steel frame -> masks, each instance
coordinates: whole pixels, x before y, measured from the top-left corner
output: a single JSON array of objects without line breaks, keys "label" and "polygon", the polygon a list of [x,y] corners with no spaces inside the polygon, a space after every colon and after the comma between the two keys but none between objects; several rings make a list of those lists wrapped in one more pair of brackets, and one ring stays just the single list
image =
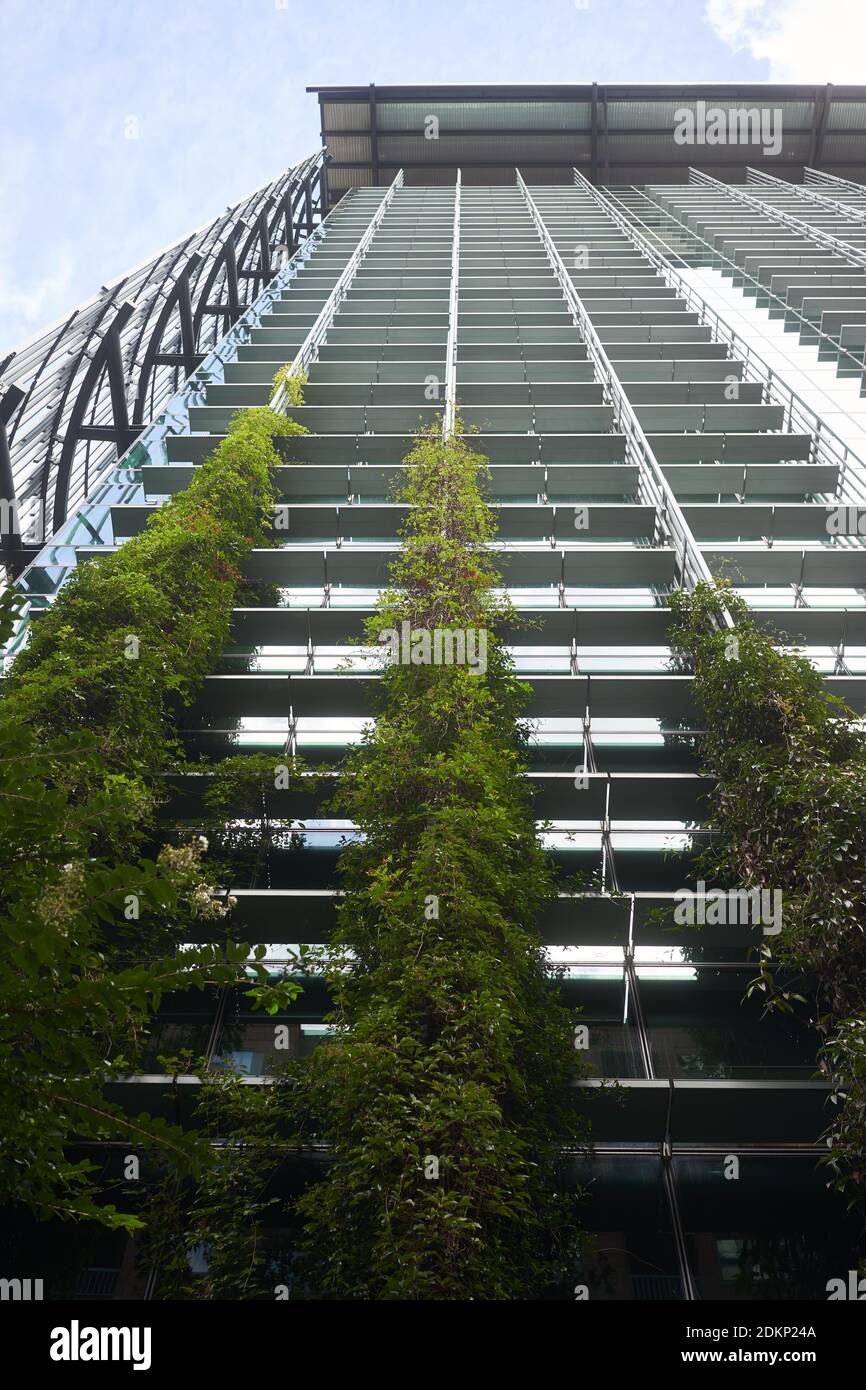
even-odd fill
[{"label": "steel frame", "polygon": [[[866,174],[866,130],[861,114],[866,89],[863,85],[726,83],[722,84],[647,84],[586,82],[581,84],[311,85],[306,89],[319,99],[322,142],[328,149],[333,175],[332,197],[338,200],[349,185],[387,183],[398,167],[403,167],[408,185],[449,183],[459,163],[468,186],[476,166],[492,172],[495,183],[511,183],[516,164],[552,172],[549,182],[568,182],[572,164],[581,168],[595,184],[624,182],[656,180],[664,169],[683,182],[687,176],[687,153],[672,143],[671,107],[701,101],[751,107],[787,106],[786,147],[780,159],[768,156],[768,170],[799,179],[808,164],[856,177]],[[473,107],[471,120],[456,111],[450,123],[443,121],[441,136],[460,141],[460,152],[439,154],[434,146],[418,152],[392,143],[420,134],[406,113],[394,109],[405,105],[432,112],[442,103]],[[743,178],[748,155],[741,146],[715,152],[713,168],[734,179]],[[569,126],[533,119],[539,107],[552,103],[570,103],[581,110]],[[528,135],[542,139],[535,157],[517,153],[509,144]],[[503,122],[491,107],[513,106],[512,118]],[[483,139],[486,156],[473,158],[471,143]],[[508,149],[495,149],[500,137]]]},{"label": "steel frame", "polygon": [[[699,582],[712,583],[712,577],[705,560],[616,372],[610,361],[589,315],[564,264],[526,183],[517,170],[517,182],[574,319],[580,329],[598,379],[603,385],[606,400],[612,405],[618,429],[625,435],[627,454],[636,463],[647,500],[656,507],[657,521],[664,543],[671,545],[675,552],[681,580],[685,587],[692,588]],[[726,626],[734,626],[725,609],[722,616]]]},{"label": "steel frame", "polygon": [[626,213],[615,192],[609,189],[600,190],[592,186],[576,168],[573,181],[593,198],[663,277],[698,317],[699,321],[712,329],[716,339],[727,343],[733,355],[743,362],[743,381],[757,381],[762,384],[764,401],[781,405],[785,413],[785,427],[793,431],[811,434],[813,439],[812,462],[828,462],[839,469],[838,495],[860,504],[866,501],[866,493],[862,479],[866,474],[864,463],[853,451],[756,351],[751,344],[741,337],[684,277],[667,254],[644,233],[652,231],[642,223],[640,228],[635,225],[636,215]]},{"label": "steel frame", "polygon": [[747,187],[758,188],[780,189],[794,194],[795,198],[824,210],[833,212],[850,222],[859,223],[866,221],[866,209],[858,209],[850,205],[842,203],[816,188],[803,184],[796,184],[770,174],[763,170],[748,166],[746,182]]},{"label": "steel frame", "polygon": [[461,173],[458,168],[455,184],[451,271],[449,298],[449,324],[446,354],[445,404],[442,429],[443,439],[447,439],[453,434],[456,415],[457,343],[458,333],[461,194]]},{"label": "steel frame", "polygon": [[802,236],[843,256],[853,265],[866,267],[866,252],[831,234],[823,231],[746,191],[746,187],[722,182],[703,170],[689,167],[689,182],[693,185],[699,185],[723,192],[730,199],[751,208],[771,221],[776,221]]},{"label": "steel frame", "polygon": [[[403,185],[403,173],[400,169],[372,215],[364,233],[291,363],[287,375],[293,377],[307,370],[308,366],[317,359],[319,349],[327,334],[342,303],[397,192]],[[269,402],[271,409],[284,412],[288,399],[288,386],[282,381]]]},{"label": "steel frame", "polygon": [[[0,361],[0,487],[6,515],[18,515],[22,506],[36,502],[54,531],[156,415],[272,278],[277,262],[289,259],[322,218],[325,153],[320,149],[201,228],[120,277],[82,305]],[[12,529],[0,534],[0,556],[11,579],[18,575],[35,551]]]},{"label": "steel frame", "polygon": [[[654,213],[659,213],[689,238],[693,248],[699,243],[711,259],[699,263],[719,269],[722,262],[737,276],[753,285],[760,295],[764,295],[791,316],[804,325],[808,322],[800,312],[790,307],[782,297],[774,293],[771,288],[752,275],[663,204],[650,190],[657,185],[621,185],[650,205]],[[628,221],[633,224],[639,222],[663,256],[680,262],[688,268],[689,263],[686,257],[672,247],[667,233],[651,227],[630,208],[625,205],[615,187],[604,191],[623,208]],[[832,345],[833,350],[859,370],[863,369],[863,362],[850,350],[843,347],[821,329],[809,322],[810,330],[816,334],[819,340]],[[825,432],[832,433],[825,425]]]}]

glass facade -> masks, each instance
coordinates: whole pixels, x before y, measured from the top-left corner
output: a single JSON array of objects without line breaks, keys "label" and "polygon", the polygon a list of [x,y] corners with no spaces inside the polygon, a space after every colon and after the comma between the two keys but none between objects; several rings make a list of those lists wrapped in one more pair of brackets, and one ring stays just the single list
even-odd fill
[{"label": "glass facade", "polygon": [[[246,576],[277,585],[276,600],[236,610],[230,645],[182,723],[187,748],[216,757],[248,750],[295,750],[324,763],[360,734],[376,675],[357,639],[396,549],[402,509],[386,499],[415,429],[453,410],[489,460],[504,588],[535,623],[513,637],[516,665],[531,686],[531,771],[539,822],[560,876],[560,894],[539,925],[564,997],[578,1008],[588,1078],[574,1089],[592,1124],[592,1153],[564,1157],[570,1182],[584,1189],[588,1242],[574,1280],[593,1298],[612,1300],[823,1298],[825,1281],[856,1263],[854,1232],[816,1166],[830,1113],[806,1016],[767,1017],[746,993],[763,935],[760,923],[684,924],[673,919],[678,888],[696,889],[694,862],[712,789],[700,773],[701,732],[688,676],[671,670],[668,632],[671,589],[729,566],[761,622],[782,617],[784,635],[806,621],[809,649],[831,691],[866,709],[865,646],[847,651],[839,637],[839,612],[863,608],[865,575],[861,545],[831,545],[821,527],[828,503],[845,500],[850,469],[773,398],[724,336],[688,303],[587,185],[404,186],[352,188],[328,216],[302,258],[281,274],[184,396],[182,420],[135,445],[101,492],[22,577],[35,606],[49,601],[69,568],[137,533],[158,503],[184,486],[239,407],[267,404],[276,367],[303,356],[319,330],[303,404],[290,412],[310,433],[285,442],[278,484],[291,521],[275,548],[250,553]],[[303,1058],[326,1037],[327,997],[311,982],[287,1014],[263,1020],[238,992],[166,1000],[128,1087],[129,1105],[142,1107],[181,1050],[264,1084],[276,1053]],[[309,802],[281,813],[264,864],[236,863],[236,921],[250,940],[265,941],[275,969],[291,943],[326,941],[334,909],[338,847],[356,829]],[[72,1280],[77,1298],[142,1296],[120,1242],[97,1240]],[[291,1270],[292,1232],[273,1230],[274,1269]],[[382,215],[359,260],[352,258],[378,213]]]}]

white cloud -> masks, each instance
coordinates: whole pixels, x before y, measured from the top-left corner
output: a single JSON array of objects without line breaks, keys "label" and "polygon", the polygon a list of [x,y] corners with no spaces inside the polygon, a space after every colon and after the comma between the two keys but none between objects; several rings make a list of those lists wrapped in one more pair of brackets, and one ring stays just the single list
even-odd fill
[{"label": "white cloud", "polygon": [[51,270],[45,275],[30,282],[23,288],[11,264],[0,250],[0,302],[3,306],[5,334],[0,348],[16,348],[28,340],[40,328],[74,306],[72,298],[77,268],[75,258],[68,249],[57,253]]},{"label": "white cloud", "polygon": [[864,52],[866,48],[866,5],[863,0],[752,0],[707,0],[705,18],[718,37],[734,51],[747,50],[753,58],[768,62],[768,80],[782,82],[857,83],[863,80]]}]

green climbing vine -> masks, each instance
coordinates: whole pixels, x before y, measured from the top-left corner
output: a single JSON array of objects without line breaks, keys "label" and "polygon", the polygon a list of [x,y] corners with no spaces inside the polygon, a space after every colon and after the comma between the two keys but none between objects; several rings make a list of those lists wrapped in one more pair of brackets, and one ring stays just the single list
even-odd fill
[{"label": "green climbing vine", "polygon": [[[101,1200],[92,1165],[70,1155],[70,1142],[123,1136],[131,1146],[164,1152],[183,1170],[201,1169],[207,1146],[152,1116],[130,1117],[104,1097],[104,1083],[128,1070],[162,998],[169,990],[248,978],[246,944],[177,949],[193,922],[224,917],[226,904],[215,901],[200,839],[161,845],[157,820],[165,769],[181,757],[174,738],[174,719],[221,655],[240,581],[240,566],[250,546],[268,544],[277,438],[305,432],[300,425],[267,409],[236,415],[226,437],[198,470],[190,486],[155,512],[143,532],[111,556],[80,565],[48,611],[34,619],[29,645],[15,661],[0,699],[0,841],[4,863],[0,889],[0,1193],[41,1215],[87,1218],[105,1225],[136,1228],[140,1219]],[[261,964],[253,1001],[274,997]],[[278,999],[293,999],[300,987],[289,979],[276,988]]]},{"label": "green climbing vine", "polygon": [[[334,1297],[370,1299],[525,1299],[559,1287],[577,1242],[576,1197],[557,1186],[560,1149],[583,1135],[568,1087],[576,1072],[572,1019],[546,976],[536,919],[555,890],[551,867],[538,841],[524,774],[526,729],[520,718],[527,695],[495,630],[507,610],[488,548],[496,523],[479,487],[487,462],[460,441],[425,432],[411,450],[402,498],[412,507],[387,591],[368,625],[367,641],[391,646],[376,705],[376,723],[346,758],[338,803],[365,834],[342,852],[343,899],[332,947],[333,1036],[299,1069],[294,1097],[300,1137],[322,1137],[333,1147],[333,1164],[299,1201],[316,1288]],[[462,632],[465,658],[447,663],[448,631],[459,658]]]},{"label": "green climbing vine", "polygon": [[308,382],[308,377],[306,371],[293,371],[293,363],[287,363],[280,367],[273,377],[273,387],[276,392],[284,385],[286,389],[286,397],[290,406],[302,406],[304,402],[304,388]]},{"label": "green climbing vine", "polygon": [[[77,567],[52,608],[35,621],[29,645],[14,663],[4,698],[4,715],[40,732],[43,738],[85,729],[99,732],[107,772],[122,771],[127,778],[149,778],[153,786],[165,762],[174,711],[189,700],[217,661],[226,642],[243,558],[252,545],[270,545],[269,514],[275,500],[271,473],[280,460],[274,438],[305,432],[299,425],[265,408],[237,414],[226,437],[196,472],[189,486],[156,511],[143,531],[110,556]],[[140,808],[133,806],[115,830],[125,839],[136,831]]]},{"label": "green climbing vine", "polygon": [[[708,823],[717,833],[702,866],[724,885],[782,890],[782,930],[762,943],[760,972],[752,988],[763,992],[770,1008],[810,1007],[822,1042],[822,1065],[835,1086],[841,1114],[828,1133],[828,1161],[837,1185],[861,1205],[866,1194],[866,843],[866,737],[857,714],[823,689],[821,676],[801,653],[781,650],[755,622],[744,600],[727,583],[673,594],[672,647],[677,658],[693,667],[695,698],[704,720],[703,765],[716,784]],[[733,631],[718,624],[723,604],[734,619]],[[784,983],[773,965],[783,968]]]},{"label": "green climbing vine", "polygon": [[[270,1211],[282,1205],[274,1181],[291,1156],[293,1147],[285,1128],[289,1109],[283,1088],[288,1078],[274,1074],[271,1085],[245,1086],[231,1069],[200,1069],[195,1122],[203,1139],[215,1145],[211,1161],[198,1173],[188,1177],[168,1155],[162,1155],[163,1176],[150,1189],[145,1207],[146,1227],[136,1247],[141,1269],[158,1273],[156,1296],[160,1301],[274,1298],[275,1272],[271,1266],[264,1224]],[[191,1267],[190,1252],[195,1248],[206,1251],[206,1269],[196,1274]]]},{"label": "green climbing vine", "polygon": [[[461,442],[423,433],[408,456],[402,498],[412,505],[388,588],[367,627],[366,643],[387,652],[372,724],[344,761],[331,813],[353,819],[364,836],[346,845],[340,859],[345,892],[322,969],[332,997],[331,1034],[308,1058],[276,1065],[263,1092],[226,1077],[203,1093],[201,1118],[224,1137],[218,1164],[199,1183],[163,1187],[156,1200],[168,1243],[147,1253],[160,1264],[159,1297],[275,1298],[275,1268],[262,1258],[265,1213],[292,1227],[302,1254],[289,1279],[293,1297],[377,1300],[526,1299],[560,1294],[579,1246],[578,1195],[559,1180],[562,1150],[587,1142],[570,1085],[579,1073],[572,1018],[547,975],[536,920],[555,890],[551,866],[539,843],[524,771],[528,730],[521,717],[527,696],[495,631],[509,613],[487,545],[494,536],[494,517],[480,490],[487,462]],[[250,825],[266,812],[273,769],[252,759],[249,779],[238,756],[206,795],[212,813],[242,806]],[[273,1184],[288,1155],[326,1143],[326,1170],[293,1202]],[[210,1250],[208,1276],[192,1279],[184,1256],[191,1240],[203,1240]]]}]

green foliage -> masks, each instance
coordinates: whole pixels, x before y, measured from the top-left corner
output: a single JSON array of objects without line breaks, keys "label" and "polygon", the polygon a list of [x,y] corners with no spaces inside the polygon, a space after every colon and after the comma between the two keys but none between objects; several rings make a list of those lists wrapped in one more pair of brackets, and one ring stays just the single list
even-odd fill
[{"label": "green foliage", "polygon": [[[848,1098],[828,1139],[831,1162],[840,1181],[861,1200],[866,1194],[866,1125],[864,1043],[866,999],[866,735],[855,712],[823,690],[821,677],[802,654],[779,650],[768,633],[758,629],[745,602],[728,586],[699,585],[694,592],[672,595],[674,654],[694,667],[695,696],[705,721],[704,768],[717,782],[707,822],[720,833],[704,861],[704,868],[726,886],[763,887],[782,890],[782,931],[761,946],[761,971],[753,988],[765,993],[769,1007],[793,1008],[802,996],[777,986],[772,961],[804,980],[815,997],[815,1022],[825,1042],[824,1066]],[[722,602],[736,622],[733,634],[717,624]]]},{"label": "green foliage", "polygon": [[[203,1136],[218,1145],[212,1162],[193,1182],[181,1180],[173,1167],[149,1196],[146,1230],[139,1242],[138,1253],[144,1268],[159,1270],[157,1297],[162,1300],[243,1300],[274,1295],[266,1283],[267,1260],[261,1221],[278,1200],[267,1193],[268,1186],[286,1160],[290,1147],[280,1129],[285,1108],[282,1094],[273,1086],[246,1086],[230,1071],[202,1072],[197,1114]],[[191,1272],[189,1254],[197,1247],[206,1251],[207,1272],[197,1275]]]},{"label": "green foliage", "polygon": [[[375,725],[346,759],[331,811],[355,820],[365,837],[345,847],[341,861],[346,890],[324,968],[334,1002],[333,1040],[322,1042],[309,1059],[287,1064],[254,1099],[240,1078],[222,1077],[203,1094],[202,1117],[228,1140],[201,1181],[162,1190],[160,1222],[169,1245],[147,1254],[161,1266],[159,1289],[164,1297],[270,1297],[260,1227],[279,1160],[293,1147],[326,1142],[331,1152],[325,1177],[309,1186],[291,1212],[304,1223],[304,1289],[316,1296],[361,1299],[527,1299],[559,1292],[578,1245],[577,1194],[560,1190],[557,1171],[562,1149],[587,1139],[568,1092],[578,1073],[572,1019],[547,976],[535,920],[554,890],[551,868],[538,842],[523,770],[526,731],[519,718],[527,696],[494,632],[509,608],[494,594],[498,579],[486,548],[494,533],[493,517],[478,488],[486,462],[463,445],[423,434],[406,460],[412,467],[403,494],[413,507],[389,588],[368,628],[368,642],[405,621],[422,633],[440,627],[484,629],[487,640],[486,671],[455,665],[387,665],[382,678]],[[232,758],[205,798],[216,823],[234,806],[269,845],[274,760],[270,755]],[[191,1279],[186,1256],[192,1242],[208,1247],[207,1277]],[[291,764],[291,787],[302,786],[306,772],[299,762]]]},{"label": "green foliage", "polygon": [[[42,750],[31,730],[3,722],[0,728],[4,748],[15,747],[0,759],[0,834],[4,863],[0,903],[0,1191],[6,1199],[28,1204],[39,1216],[73,1216],[134,1229],[139,1220],[98,1201],[97,1169],[69,1156],[69,1140],[123,1139],[134,1153],[148,1148],[169,1153],[180,1171],[202,1163],[201,1145],[161,1121],[142,1115],[130,1117],[104,1097],[104,1082],[121,1077],[145,1041],[151,1016],[167,991],[203,987],[207,981],[231,981],[243,972],[248,948],[229,945],[176,950],[176,944],[194,920],[222,910],[211,899],[197,845],[164,848],[154,860],[131,857],[123,862],[90,854],[88,828],[61,778],[46,779]],[[52,767],[65,761],[98,784],[102,750],[79,735],[53,741]],[[89,814],[126,815],[126,792],[119,780],[109,780],[102,800],[92,793]],[[126,950],[121,923],[138,934],[138,951]],[[124,912],[132,910],[135,918],[125,923]]]},{"label": "green foliage", "polygon": [[[234,418],[228,436],[196,472],[191,485],[156,511],[144,531],[107,558],[78,566],[51,609],[36,620],[28,648],[15,660],[4,703],[10,716],[39,731],[44,738],[81,729],[97,731],[104,742],[107,766],[129,777],[151,778],[164,767],[172,717],[179,705],[188,703],[219,657],[227,639],[241,561],[251,546],[269,544],[268,519],[274,500],[271,471],[279,461],[274,437],[296,433],[300,428],[276,413],[264,409],[245,411]],[[136,811],[119,830],[135,833]]]},{"label": "green foliage", "polygon": [[838,1117],[827,1138],[829,1152],[823,1162],[831,1169],[835,1188],[849,1196],[849,1205],[857,1206],[861,1213],[866,1202],[866,1018],[862,1015],[845,1018],[837,1023],[822,1053],[824,1068],[835,1087],[834,1098],[839,1106]]},{"label": "green foliage", "polygon": [[508,1299],[537,1297],[559,1285],[575,1250],[576,1198],[556,1188],[557,1153],[582,1135],[568,1091],[576,1070],[572,1020],[547,979],[535,918],[554,890],[551,870],[536,836],[523,770],[524,731],[516,721],[527,696],[493,630],[505,607],[493,594],[498,580],[485,546],[493,534],[493,517],[477,486],[485,461],[456,440],[446,443],[432,433],[421,436],[406,461],[413,466],[402,496],[414,505],[388,590],[367,634],[371,640],[406,620],[414,629],[473,628],[487,632],[487,672],[475,674],[467,665],[387,665],[382,677],[376,723],[346,759],[339,804],[365,832],[341,857],[346,890],[333,943],[334,1040],[322,1044],[299,1070],[294,1100],[301,1135],[323,1138],[333,1146],[334,1164],[300,1201],[316,1286],[335,1297],[371,1299]]},{"label": "green foliage", "polygon": [[249,887],[256,887],[258,879],[269,874],[271,854],[274,849],[300,849],[305,843],[303,822],[296,828],[287,829],[284,821],[296,819],[288,808],[299,795],[307,799],[316,796],[323,779],[299,757],[273,753],[244,753],[224,759],[210,766],[209,784],[203,796],[203,824],[214,852],[222,856],[238,883],[245,877]]},{"label": "green foliage", "polygon": [[15,624],[25,600],[21,593],[13,589],[6,589],[0,595],[0,649],[8,641],[14,630]]},{"label": "green foliage", "polygon": [[304,406],[304,388],[308,381],[308,375],[303,369],[293,375],[291,371],[292,363],[286,363],[280,367],[273,377],[273,386],[275,391],[285,384],[287,395],[287,400],[290,406]]},{"label": "green foliage", "polygon": [[[138,1220],[101,1203],[90,1167],[69,1158],[69,1140],[115,1138],[171,1155],[180,1172],[203,1162],[205,1146],[150,1116],[131,1120],[103,1096],[104,1082],[122,1074],[140,1047],[153,1013],[166,991],[248,978],[245,944],[177,950],[195,920],[223,916],[226,907],[214,901],[199,842],[153,848],[162,774],[174,756],[173,718],[218,659],[227,635],[243,557],[252,544],[267,544],[276,437],[297,433],[301,427],[266,409],[236,416],[229,433],[184,491],[156,513],[145,530],[114,555],[80,566],[47,612],[35,619],[29,646],[15,661],[0,703],[0,837],[4,861],[0,891],[0,1188],[5,1198],[29,1204],[38,1214],[94,1218],[104,1224],[134,1227]],[[254,969],[261,991],[269,978],[260,962]],[[279,995],[288,1001],[298,991],[295,985]]]}]

